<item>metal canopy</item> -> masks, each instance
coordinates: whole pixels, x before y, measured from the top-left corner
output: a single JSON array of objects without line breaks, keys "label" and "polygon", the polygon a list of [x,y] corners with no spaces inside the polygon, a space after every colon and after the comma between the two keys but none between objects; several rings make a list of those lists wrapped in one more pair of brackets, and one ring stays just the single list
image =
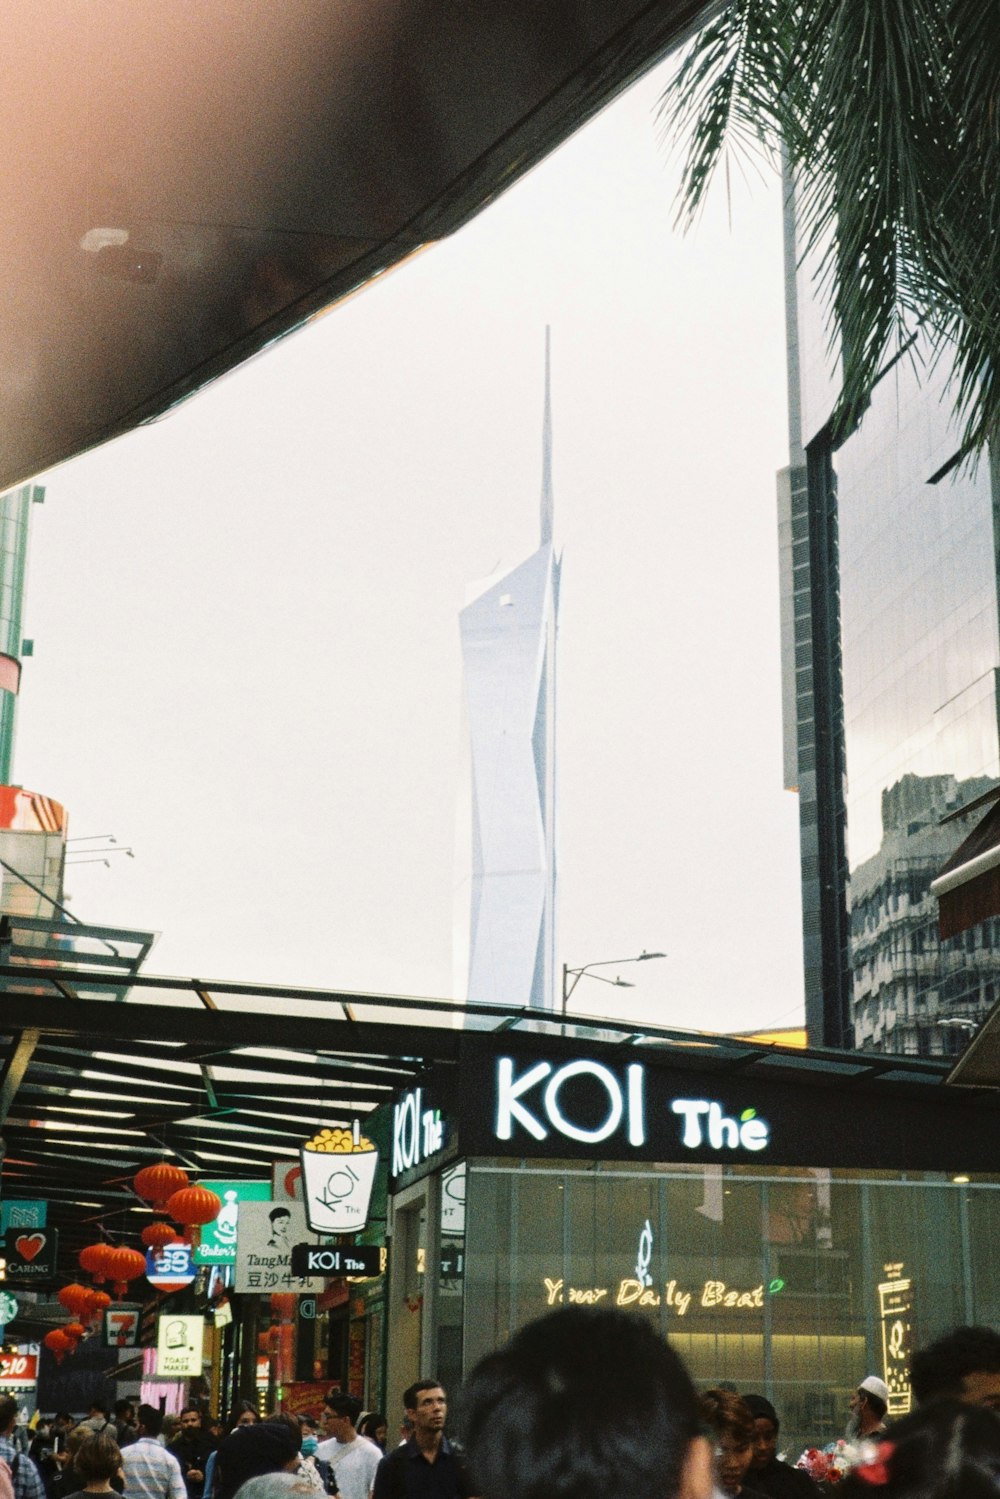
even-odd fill
[{"label": "metal canopy", "polygon": [[275,1161],[295,1159],[300,1143],[317,1128],[366,1116],[428,1066],[457,1066],[465,1036],[512,1034],[543,1036],[555,1045],[620,1050],[694,1072],[731,1073],[750,1069],[833,1089],[843,1084],[921,1091],[944,1082],[947,1066],[937,1061],[835,1052],[806,1052],[730,1037],[571,1016],[564,1021],[547,1011],[455,1003],[445,1000],[133,974],[124,1003],[84,995],[121,993],[121,975],[74,969],[72,952],[60,959],[0,965],[0,1125],[4,1136],[3,1195],[47,1198],[51,1222],[63,1231],[64,1264],[72,1270],[73,1253],[94,1237],[99,1224],[133,1242],[149,1215],[130,1190],[135,1171],[164,1155],[210,1178],[267,1178]]},{"label": "metal canopy", "polygon": [[3,70],[0,123],[6,150],[2,219],[4,295],[0,312],[0,491],[155,416],[426,243],[455,230],[633,80],[717,4],[692,0],[367,0],[364,6],[331,5],[328,0],[216,0],[198,7],[153,0],[2,0]]}]

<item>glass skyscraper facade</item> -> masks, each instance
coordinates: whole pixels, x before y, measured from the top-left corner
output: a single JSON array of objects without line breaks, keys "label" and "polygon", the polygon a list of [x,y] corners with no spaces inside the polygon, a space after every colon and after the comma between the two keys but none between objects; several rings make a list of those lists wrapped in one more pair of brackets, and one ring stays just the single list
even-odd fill
[{"label": "glass skyscraper facade", "polygon": [[790,463],[779,479],[786,726],[786,784],[799,790],[807,1021],[811,1042],[933,1055],[958,1050],[1000,993],[1000,924],[991,920],[942,943],[929,883],[973,825],[974,815],[961,815],[1000,781],[997,474],[988,457],[963,464],[946,363],[931,364],[919,342],[887,365],[861,423],[835,450],[829,423],[836,389],[830,368],[827,336],[797,241],[792,195],[785,215],[790,404]]}]

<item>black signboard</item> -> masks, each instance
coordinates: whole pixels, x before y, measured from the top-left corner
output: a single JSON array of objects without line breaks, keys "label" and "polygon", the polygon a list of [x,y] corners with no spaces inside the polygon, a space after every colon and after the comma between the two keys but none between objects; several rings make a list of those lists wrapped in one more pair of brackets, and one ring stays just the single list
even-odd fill
[{"label": "black signboard", "polygon": [[906,1170],[995,1170],[1000,1166],[999,1113],[939,1082],[854,1081],[850,1071],[863,1072],[870,1059],[846,1060],[837,1073],[789,1061],[777,1077],[778,1065],[727,1071],[723,1068],[666,1065],[639,1052],[596,1045],[588,1049],[504,1037],[484,1043],[479,1037],[463,1040],[458,1137],[462,1153],[469,1156],[686,1163],[757,1166],[881,1167]]},{"label": "black signboard", "polygon": [[331,1246],[307,1243],[293,1246],[291,1257],[291,1273],[293,1277],[353,1277],[374,1276],[384,1272],[387,1261],[387,1249],[383,1246]]},{"label": "black signboard", "polygon": [[58,1231],[51,1228],[9,1228],[3,1238],[3,1255],[6,1261],[6,1281],[16,1284],[24,1285],[53,1278],[56,1270],[58,1242]]}]

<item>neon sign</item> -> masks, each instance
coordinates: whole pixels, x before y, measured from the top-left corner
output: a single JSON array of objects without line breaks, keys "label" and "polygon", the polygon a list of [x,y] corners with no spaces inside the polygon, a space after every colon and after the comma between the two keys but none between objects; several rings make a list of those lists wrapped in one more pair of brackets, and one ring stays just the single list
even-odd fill
[{"label": "neon sign", "polygon": [[[741,1148],[753,1152],[763,1150],[769,1143],[770,1129],[766,1121],[757,1117],[755,1108],[743,1109],[738,1120],[726,1116],[718,1103],[700,1099],[675,1099],[671,1104],[672,1112],[683,1117],[685,1123],[680,1143],[686,1148],[699,1149],[706,1143],[714,1150]],[[705,1116],[705,1128],[703,1132],[702,1121]]]},{"label": "neon sign", "polygon": [[610,1297],[618,1307],[657,1307],[664,1305],[672,1309],[678,1317],[684,1317],[692,1306],[712,1310],[759,1310],[763,1308],[765,1297],[778,1294],[785,1283],[775,1279],[765,1288],[763,1282],[751,1288],[733,1287],[719,1279],[705,1279],[695,1297],[695,1290],[682,1288],[675,1277],[664,1283],[662,1291],[636,1277],[627,1277],[620,1280],[612,1295],[612,1286],[575,1287],[566,1285],[562,1278],[545,1277],[543,1281],[547,1306],[562,1304],[594,1305]]}]

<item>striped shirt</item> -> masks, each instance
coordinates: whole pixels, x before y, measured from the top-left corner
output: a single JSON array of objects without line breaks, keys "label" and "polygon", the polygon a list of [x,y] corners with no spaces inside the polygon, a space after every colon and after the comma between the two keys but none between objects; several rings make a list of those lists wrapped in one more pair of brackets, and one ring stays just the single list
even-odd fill
[{"label": "striped shirt", "polygon": [[187,1499],[187,1493],[180,1466],[176,1458],[163,1447],[156,1438],[141,1436],[122,1452],[122,1470],[124,1478],[124,1499]]}]

